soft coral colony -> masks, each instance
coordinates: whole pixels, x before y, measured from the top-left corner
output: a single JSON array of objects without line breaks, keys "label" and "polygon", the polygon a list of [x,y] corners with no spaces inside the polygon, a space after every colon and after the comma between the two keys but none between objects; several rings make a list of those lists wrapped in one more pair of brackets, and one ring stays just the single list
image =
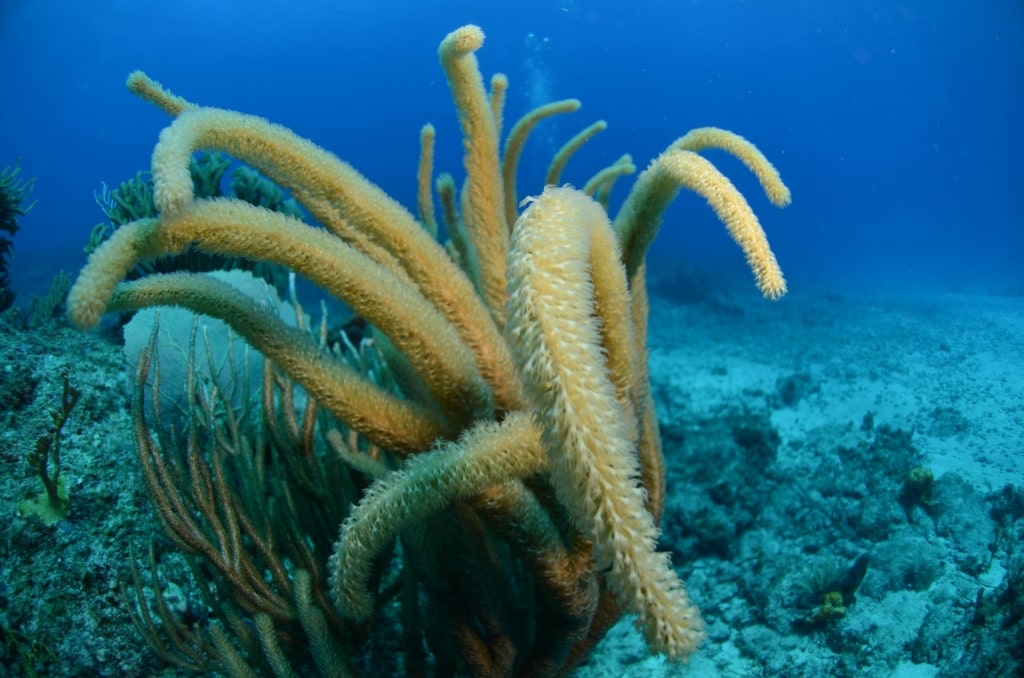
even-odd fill
[{"label": "soft coral colony", "polygon": [[[438,49],[464,133],[466,179],[459,190],[449,175],[436,182],[448,246],[438,243],[431,182],[434,132],[428,125],[421,136],[418,219],[346,163],[287,129],[250,115],[192,104],[136,72],[128,87],[175,118],[154,148],[152,171],[159,217],[125,224],[91,256],[69,295],[69,315],[76,327],[94,328],[104,313],[172,304],[223,320],[266,358],[260,417],[242,418],[214,397],[191,396],[190,432],[176,437],[141,405],[149,356],[142,360],[134,410],[138,455],[161,519],[180,548],[204,564],[211,587],[209,623],[188,625],[158,604],[159,623],[143,603],[136,612],[142,632],[164,656],[188,667],[243,673],[250,667],[286,676],[290,665],[310,665],[325,674],[359,674],[361,648],[384,617],[398,620],[406,673],[467,671],[477,676],[561,674],[581,661],[622,613],[634,614],[652,651],[685,661],[704,639],[703,622],[665,553],[655,550],[664,497],[663,458],[647,370],[645,256],[667,206],[683,186],[704,196],[743,250],[765,297],[781,297],[786,286],[762,229],[745,199],[699,151],[714,146],[738,156],[756,175],[772,203],[783,207],[790,198],[775,169],[751,143],[723,129],[699,128],[674,142],[640,174],[613,222],[603,199],[615,178],[633,169],[627,158],[596,174],[584,191],[548,186],[517,215],[515,168],[529,130],[544,117],[578,107],[575,101],[557,102],[524,116],[499,149],[506,80],[498,75],[485,87],[475,56],[485,37],[479,27],[465,26],[448,35]],[[368,341],[346,352],[333,349],[324,330],[287,324],[272,308],[203,273],[154,274],[126,283],[125,276],[137,263],[188,249],[284,265],[340,300],[372,327],[378,361],[367,370]],[[319,226],[229,198],[195,199],[188,162],[196,150],[227,152],[289,190]],[[554,185],[573,150],[602,128],[599,122],[567,144],[553,162],[547,180]]]}]

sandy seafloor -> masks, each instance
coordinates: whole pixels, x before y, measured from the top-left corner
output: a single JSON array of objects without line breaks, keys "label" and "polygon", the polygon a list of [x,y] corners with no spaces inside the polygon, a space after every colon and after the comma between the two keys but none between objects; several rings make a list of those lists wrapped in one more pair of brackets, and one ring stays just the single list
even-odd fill
[{"label": "sandy seafloor", "polygon": [[[649,657],[627,619],[616,626],[577,676],[887,676],[1020,675],[1024,664],[1024,582],[1020,573],[1024,540],[1024,297],[890,292],[884,295],[794,293],[778,303],[710,297],[698,303],[674,304],[652,297],[650,367],[667,460],[668,492],[663,541],[707,619],[708,641],[686,668]],[[4,425],[0,433],[0,627],[5,630],[0,674],[19,675],[19,661],[37,661],[47,675],[148,675],[158,666],[128,621],[116,586],[126,578],[126,549],[156,529],[135,472],[119,353],[97,336],[81,335],[56,322],[28,334],[7,325],[0,330],[4,394],[22,378],[39,383],[27,402],[4,401]],[[71,492],[71,515],[50,528],[17,514],[15,503],[38,490],[24,463],[27,447],[45,421],[45,405],[59,392],[57,375],[64,364],[86,393],[65,438],[64,466]],[[821,598],[866,554],[870,562],[840,614],[823,615]],[[936,481],[925,502],[900,502],[910,469],[929,468]]]},{"label": "sandy seafloor", "polygon": [[[997,490],[1009,483],[1024,483],[1024,302],[1021,298],[970,294],[890,294],[882,296],[828,294],[801,297],[798,292],[775,303],[744,303],[742,316],[708,313],[703,308],[653,303],[650,370],[656,382],[677,374],[670,382],[697,411],[712,411],[722,402],[743,402],[746,393],[774,391],[779,379],[805,373],[818,388],[796,406],[773,409],[770,419],[783,439],[783,451],[819,428],[859,426],[866,412],[872,412],[876,423],[912,430],[915,444],[936,476],[955,471],[981,490]],[[934,422],[935,408],[954,410],[963,420],[963,429],[952,432]]]},{"label": "sandy seafloor", "polygon": [[[1024,545],[1021,519],[1000,530],[984,509],[1011,485],[1017,497],[1024,486],[1024,301],[1021,297],[890,292],[882,295],[794,294],[777,303],[754,302],[737,307],[680,306],[653,300],[650,367],[663,428],[682,417],[684,428],[729,406],[765,410],[780,439],[777,461],[783,486],[814,477],[807,468],[851,465],[836,460],[835,447],[865,445],[872,437],[863,424],[869,412],[876,428],[886,426],[910,433],[914,464],[933,470],[937,487],[963,480],[948,506],[936,506],[931,517],[915,512],[915,523],[881,518],[883,539],[872,540],[824,525],[813,531],[790,530],[765,511],[753,530],[767,529],[769,540],[786,541],[786,532],[796,532],[808,561],[780,546],[782,564],[763,586],[783,590],[826,552],[877,551],[857,601],[835,625],[806,634],[785,632],[786,615],[768,616],[768,630],[754,622],[745,629],[725,628],[708,614],[711,640],[684,671],[653,658],[628,665],[616,661],[612,642],[600,646],[595,666],[582,669],[578,676],[695,675],[699,676],[814,675],[900,676],[1024,675],[1024,636],[1018,611],[1012,612],[1016,632],[994,638],[984,651],[970,636],[987,632],[972,628],[977,592],[990,596],[1023,585],[1009,576],[1005,565]],[[935,570],[920,581],[908,581],[899,556],[918,558],[922,552],[939,559]],[[868,483],[876,487],[850,497],[851,509],[870,512],[873,504],[896,503],[900,491],[872,493],[881,482]],[[795,405],[779,403],[779,385],[793,379],[805,386]],[[628,647],[635,634],[622,622],[611,635]],[[692,593],[704,602],[725,586],[700,578],[710,589]],[[666,440],[671,495],[672,466],[695,461],[676,457]],[[638,644],[619,655],[636,657],[643,647]],[[989,664],[976,661],[986,651],[996,658]],[[927,651],[931,643],[946,645],[946,651]],[[752,621],[749,615],[732,613],[727,616]]]}]

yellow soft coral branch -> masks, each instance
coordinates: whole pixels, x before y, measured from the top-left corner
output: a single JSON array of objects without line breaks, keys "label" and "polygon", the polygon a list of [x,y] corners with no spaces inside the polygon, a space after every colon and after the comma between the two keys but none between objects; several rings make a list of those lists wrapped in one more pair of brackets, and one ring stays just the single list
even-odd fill
[{"label": "yellow soft coral branch", "polygon": [[712,127],[706,127],[692,130],[672,144],[671,148],[696,152],[711,148],[718,148],[727,152],[741,160],[758,179],[767,197],[777,207],[785,207],[792,201],[789,189],[782,181],[778,171],[756,146],[744,138],[730,131]]},{"label": "yellow soft coral branch", "polygon": [[278,263],[291,267],[336,296],[388,335],[406,356],[434,394],[445,413],[463,423],[490,410],[490,394],[475,367],[472,353],[434,308],[404,282],[336,238],[285,215],[231,199],[202,200],[159,222],[145,220],[121,226],[112,238],[94,252],[68,297],[72,320],[80,327],[90,327],[99,321],[95,309],[106,308],[116,283],[138,262],[182,251],[193,244],[207,252]]},{"label": "yellow soft coral branch", "polygon": [[576,99],[568,99],[549,103],[532,110],[518,120],[510,132],[505,144],[502,162],[503,189],[504,193],[507,223],[511,226],[517,218],[519,201],[517,196],[516,177],[520,158],[527,140],[538,123],[552,116],[578,111],[582,103]]},{"label": "yellow soft coral branch", "polygon": [[[504,266],[508,245],[508,225],[506,221],[499,156],[499,143],[494,109],[488,99],[474,53],[483,46],[484,33],[478,26],[468,25],[451,32],[439,46],[439,57],[446,74],[462,127],[465,143],[464,163],[467,174],[465,219],[470,240],[480,262],[483,295],[499,325],[504,308],[505,290]],[[495,102],[503,102],[503,87],[497,87]]]},{"label": "yellow soft coral branch", "polygon": [[641,174],[615,220],[615,227],[623,246],[627,274],[632,278],[641,265],[661,223],[661,216],[681,188],[687,188],[703,196],[725,225],[733,238],[741,247],[754,274],[757,287],[768,299],[777,299],[786,293],[786,283],[760,223],[742,194],[708,161],[695,153],[670,147]]},{"label": "yellow soft coral branch", "polygon": [[545,179],[545,185],[560,185],[562,174],[569,161],[578,150],[595,136],[607,128],[607,122],[602,119],[593,123],[578,133],[561,147],[555,154],[549,166]]},{"label": "yellow soft coral branch", "polygon": [[542,441],[550,463],[551,483],[577,526],[593,540],[596,566],[609,569],[606,579],[622,605],[637,615],[652,648],[675,659],[690,655],[704,637],[702,621],[665,555],[654,550],[658,531],[645,507],[644,491],[639,484],[640,470],[635,451],[638,434],[636,417],[617,398],[602,350],[601,326],[593,290],[605,284],[591,279],[590,259],[596,231],[612,232],[603,208],[578,191],[548,187],[516,222],[509,259],[509,323],[506,333],[514,349],[535,408],[535,415],[543,430]]},{"label": "yellow soft coral branch", "polygon": [[176,116],[187,110],[195,109],[196,105],[172,93],[157,82],[141,71],[134,71],[129,76],[126,83],[128,89],[144,100],[153,104],[171,116]]},{"label": "yellow soft coral branch", "polygon": [[436,135],[436,131],[433,125],[427,124],[421,128],[420,139],[420,159],[417,171],[417,202],[419,213],[425,229],[435,240],[438,235],[438,225],[436,219],[431,189],[433,177],[434,150]]},{"label": "yellow soft coral branch", "polygon": [[546,461],[540,449],[538,436],[528,417],[521,414],[512,414],[500,424],[484,423],[470,429],[459,441],[445,444],[424,455],[412,459],[403,470],[372,485],[342,527],[331,561],[331,594],[346,614],[357,620],[366,619],[373,611],[373,602],[369,587],[374,558],[399,532],[455,501],[466,498],[506,481],[535,474],[544,468]]},{"label": "yellow soft coral branch", "polygon": [[120,284],[115,290],[107,307],[112,311],[127,311],[156,306],[177,306],[224,320],[244,339],[305,386],[322,406],[375,444],[402,454],[422,451],[429,448],[435,440],[453,434],[435,412],[386,392],[343,362],[330,359],[329,353],[315,343],[308,333],[291,326],[233,287],[207,275],[182,273],[149,276],[137,281]]},{"label": "yellow soft coral branch", "polygon": [[345,162],[284,127],[254,116],[218,109],[204,108],[183,112],[162,134],[153,155],[153,178],[156,203],[162,214],[170,216],[189,205],[194,198],[188,161],[197,149],[223,151],[257,168],[273,180],[292,190],[298,201],[331,231],[394,273],[407,276],[430,302],[451,322],[475,355],[478,367],[493,390],[499,406],[510,409],[519,402],[510,357],[494,323],[470,281],[465,278],[436,241],[417,222],[407,210]]}]

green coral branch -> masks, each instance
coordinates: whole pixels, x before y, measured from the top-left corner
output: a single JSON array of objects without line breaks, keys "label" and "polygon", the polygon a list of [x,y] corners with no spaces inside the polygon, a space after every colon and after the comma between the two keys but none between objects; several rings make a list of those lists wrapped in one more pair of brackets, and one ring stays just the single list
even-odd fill
[{"label": "green coral branch", "polygon": [[30,466],[40,478],[45,490],[36,500],[21,502],[18,507],[22,512],[36,515],[47,524],[51,524],[66,515],[69,503],[66,489],[61,478],[62,466],[60,443],[61,432],[81,396],[81,391],[70,385],[69,371],[66,367],[62,373],[63,386],[60,407],[51,412],[52,426],[49,431],[37,439],[34,449],[27,457]]}]

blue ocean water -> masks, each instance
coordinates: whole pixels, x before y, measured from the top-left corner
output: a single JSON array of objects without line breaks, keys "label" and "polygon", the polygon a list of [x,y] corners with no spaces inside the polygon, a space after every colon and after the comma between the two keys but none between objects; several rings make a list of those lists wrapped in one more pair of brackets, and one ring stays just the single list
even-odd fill
[{"label": "blue ocean water", "polygon": [[[488,38],[478,57],[485,75],[503,71],[510,80],[504,127],[539,104],[572,96],[583,101],[582,111],[543,122],[528,142],[519,173],[519,197],[538,193],[551,155],[569,137],[598,118],[610,125],[574,157],[563,179],[577,186],[627,152],[641,168],[692,127],[725,127],[754,142],[781,172],[795,199],[784,211],[771,206],[741,162],[713,150],[706,154],[743,192],[760,218],[794,294],[776,306],[759,300],[742,254],[701,198],[684,192],[672,203],[651,253],[649,368],[666,461],[667,497],[659,548],[669,552],[708,622],[709,640],[693,660],[693,675],[884,676],[1010,675],[1024,663],[1024,348],[1021,327],[1024,275],[1017,259],[1024,243],[1024,5],[1018,0],[773,0],[572,0],[472,1],[0,0],[0,168],[19,160],[37,203],[21,221],[9,270],[22,312],[0,322],[0,674],[149,676],[166,666],[130,624],[134,603],[113,591],[158,532],[152,489],[139,481],[125,364],[116,332],[77,333],[61,317],[34,319],[26,311],[59,270],[78,272],[92,227],[105,219],[94,194],[144,171],[168,116],[126,91],[125,77],[138,68],[192,102],[262,115],[337,154],[412,210],[422,124],[437,127],[436,171],[463,177],[461,131],[437,54],[438,42],[458,25],[480,24]],[[72,387],[85,392],[63,431],[66,513],[45,525],[24,507],[41,489],[30,460]],[[684,669],[652,660],[627,621],[612,631],[577,675],[679,675]],[[165,534],[158,567],[178,618],[201,630],[218,614],[191,589]],[[399,626],[380,606],[376,639],[360,658],[384,676],[411,659],[391,646]],[[357,490],[336,484],[321,496],[355,501]],[[627,178],[612,195],[613,211],[629,191]],[[710,275],[729,287],[697,290]]]},{"label": "blue ocean water", "polygon": [[[14,288],[40,294],[57,268],[77,270],[89,230],[103,218],[92,197],[103,181],[114,186],[145,167],[166,116],[124,90],[127,73],[139,68],[192,101],[257,114],[290,127],[348,161],[408,206],[413,204],[419,127],[429,121],[438,128],[437,170],[462,175],[458,124],[435,52],[440,39],[455,26],[476,22],[488,35],[479,57],[485,74],[501,71],[510,77],[508,121],[551,98],[578,97],[584,109],[541,127],[527,150],[520,176],[521,194],[537,193],[550,152],[584,125],[602,117],[610,126],[574,160],[566,180],[581,184],[595,170],[629,151],[641,167],[689,128],[715,124],[752,139],[780,169],[795,198],[784,212],[769,206],[741,164],[721,156],[713,158],[744,192],[759,215],[793,289],[881,287],[999,291],[1024,287],[1016,254],[1024,244],[1020,216],[1024,211],[1024,86],[1024,5],[1015,0],[967,1],[663,0],[527,0],[514,3],[438,2],[103,1],[5,0],[0,4],[0,166],[21,159],[24,176],[37,177],[35,209],[23,220],[11,266]],[[655,253],[671,262],[681,258],[726,275],[747,275],[740,255],[708,209],[694,196],[680,196],[668,214]],[[613,198],[621,201],[628,187],[624,181]]]}]

